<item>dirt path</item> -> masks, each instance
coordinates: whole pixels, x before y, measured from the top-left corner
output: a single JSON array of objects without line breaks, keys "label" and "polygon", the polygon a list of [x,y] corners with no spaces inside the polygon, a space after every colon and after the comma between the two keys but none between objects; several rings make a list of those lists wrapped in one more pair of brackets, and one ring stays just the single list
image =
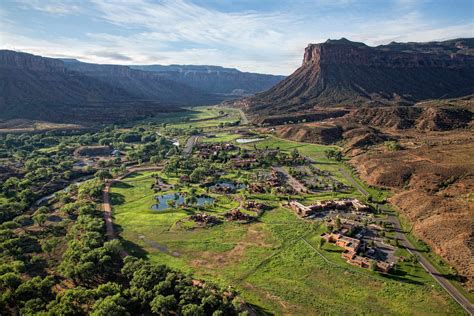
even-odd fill
[{"label": "dirt path", "polygon": [[[451,297],[467,311],[469,315],[474,315],[474,306],[457,288],[452,285],[446,277],[442,274],[424,257],[422,253],[416,250],[416,249],[407,238],[401,227],[398,217],[392,213],[382,205],[379,205],[380,209],[386,213],[388,217],[387,219],[393,224],[396,238],[401,241],[401,245],[406,248],[409,253],[413,254],[421,265],[437,282],[440,286],[446,290]],[[357,188],[359,192],[365,196],[370,195],[362,186],[357,183],[347,171],[342,168],[338,169],[344,177]]]},{"label": "dirt path", "polygon": [[[154,171],[161,170],[163,166],[156,166],[154,167],[134,167],[130,168],[122,175],[116,178],[107,181],[103,190],[103,195],[102,204],[103,214],[104,220],[106,224],[106,235],[108,242],[117,238],[116,232],[114,230],[112,214],[112,208],[110,202],[110,189],[113,184],[120,181],[132,173],[138,171]],[[122,258],[128,256],[128,253],[122,249],[120,254]]]},{"label": "dirt path", "polygon": [[295,178],[288,173],[283,167],[274,167],[275,170],[285,175],[288,181],[288,184],[297,192],[302,193],[309,192],[308,188],[303,184]]},{"label": "dirt path", "polygon": [[190,137],[189,137],[183,149],[183,155],[188,156],[191,154],[194,146],[197,142],[201,136],[199,135],[194,135]]},{"label": "dirt path", "polygon": [[241,118],[240,126],[241,125],[247,125],[249,123],[247,118],[244,112],[240,109],[237,111],[239,111]]}]

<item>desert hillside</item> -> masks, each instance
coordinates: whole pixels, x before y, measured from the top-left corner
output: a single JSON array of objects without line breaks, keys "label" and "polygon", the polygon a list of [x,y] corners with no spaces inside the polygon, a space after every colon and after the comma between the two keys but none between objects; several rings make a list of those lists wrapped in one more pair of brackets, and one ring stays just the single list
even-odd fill
[{"label": "desert hillside", "polygon": [[298,141],[341,145],[351,165],[355,168],[362,179],[373,186],[390,189],[393,193],[389,201],[397,207],[400,212],[410,220],[414,234],[423,240],[437,253],[447,260],[464,278],[468,287],[473,288],[474,270],[472,264],[474,240],[474,210],[472,193],[474,189],[474,132],[473,128],[474,98],[469,96],[464,98],[439,101],[425,102],[409,107],[361,108],[351,110],[344,116],[315,122],[277,125],[274,129],[278,136]]}]

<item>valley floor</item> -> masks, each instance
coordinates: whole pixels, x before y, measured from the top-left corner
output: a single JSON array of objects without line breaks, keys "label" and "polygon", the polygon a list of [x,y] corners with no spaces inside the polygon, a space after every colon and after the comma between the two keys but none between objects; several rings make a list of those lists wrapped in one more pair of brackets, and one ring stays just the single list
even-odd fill
[{"label": "valley floor", "polygon": [[[129,254],[147,258],[153,262],[162,263],[183,271],[193,273],[196,277],[215,282],[225,287],[230,285],[238,290],[243,298],[257,313],[306,315],[323,314],[420,315],[446,315],[463,314],[462,310],[418,263],[407,260],[400,260],[394,273],[384,274],[349,265],[341,256],[342,249],[331,244],[321,242],[321,234],[327,231],[327,223],[321,219],[301,219],[285,203],[290,199],[297,199],[306,205],[319,200],[350,197],[364,200],[363,190],[368,191],[374,200],[384,200],[388,193],[367,186],[354,177],[345,164],[326,158],[324,151],[335,147],[301,143],[280,139],[270,135],[260,135],[264,140],[242,144],[236,141],[249,130],[244,126],[230,126],[241,114],[228,109],[225,116],[215,108],[202,108],[185,122],[176,114],[158,119],[169,128],[201,129],[200,143],[211,143],[227,142],[248,149],[276,149],[290,154],[296,149],[299,154],[310,159],[311,165],[329,176],[320,177],[322,182],[341,185],[342,190],[316,190],[303,194],[286,194],[274,192],[253,193],[243,190],[229,194],[219,194],[205,191],[198,185],[183,185],[179,174],[171,175],[161,171],[138,171],[112,186],[111,199],[115,228]],[[187,220],[190,216],[202,212],[215,217],[221,217],[231,209],[238,208],[244,200],[256,201],[272,207],[255,220],[247,223],[227,221],[212,226],[198,227]],[[157,203],[156,195],[180,193],[188,194],[192,190],[214,199],[213,204],[202,207],[172,207],[162,210],[153,210],[152,206]],[[228,181],[246,183],[257,174],[263,174],[266,170],[252,168],[248,170],[239,169],[227,170],[222,177]],[[157,176],[171,186],[158,194],[153,190]],[[396,233],[388,230],[384,240],[393,246],[398,245]],[[398,247],[396,256],[407,259],[410,255],[406,249]],[[377,214],[375,220],[386,221],[386,214]],[[180,137],[180,143],[184,144],[187,137]]]}]

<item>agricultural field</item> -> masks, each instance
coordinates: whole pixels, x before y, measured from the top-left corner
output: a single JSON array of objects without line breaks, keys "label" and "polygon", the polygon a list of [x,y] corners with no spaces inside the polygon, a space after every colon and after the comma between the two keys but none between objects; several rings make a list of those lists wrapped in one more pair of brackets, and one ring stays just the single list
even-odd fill
[{"label": "agricultural field", "polygon": [[[355,176],[342,160],[330,159],[327,150],[337,151],[339,147],[301,143],[280,139],[271,134],[239,126],[231,126],[240,119],[240,114],[234,110],[202,107],[186,112],[148,120],[137,124],[155,124],[159,133],[179,138],[183,144],[192,130],[198,129],[199,141],[190,157],[175,157],[162,161],[163,169],[156,171],[137,171],[111,187],[114,225],[127,252],[155,263],[164,264],[202,279],[214,282],[224,287],[231,285],[254,310],[262,314],[345,314],[349,309],[353,314],[394,315],[432,315],[463,314],[462,310],[414,260],[400,260],[390,273],[382,273],[350,265],[341,256],[343,249],[332,244],[321,242],[321,235],[329,230],[327,222],[321,219],[300,218],[287,204],[289,200],[296,200],[306,205],[319,201],[346,198],[356,198],[371,204],[340,170],[345,170],[348,175],[376,199],[386,199],[387,193],[367,186]],[[295,192],[289,184],[277,178],[286,176],[271,170],[274,163],[282,164],[288,172],[292,162],[299,161],[325,172],[345,186],[341,189],[317,190],[310,192]],[[396,252],[397,257],[409,259],[408,251],[400,247]],[[249,203],[265,204],[264,211],[254,211]],[[387,229],[386,242],[396,245],[393,234]],[[374,214],[374,221],[385,221],[385,214]],[[253,142],[239,144],[238,139],[257,139]],[[222,148],[224,142],[233,146]],[[253,185],[269,182],[273,185]],[[322,175],[320,181],[326,181]]]}]

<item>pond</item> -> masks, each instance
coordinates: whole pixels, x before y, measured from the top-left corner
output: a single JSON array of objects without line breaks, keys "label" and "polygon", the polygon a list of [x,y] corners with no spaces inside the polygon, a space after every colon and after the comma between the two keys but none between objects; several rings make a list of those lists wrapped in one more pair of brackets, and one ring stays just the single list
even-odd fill
[{"label": "pond", "polygon": [[242,183],[235,183],[228,181],[223,181],[215,184],[210,187],[211,189],[222,188],[228,188],[231,190],[237,190],[242,189],[246,187],[246,185]]},{"label": "pond", "polygon": [[243,144],[248,143],[257,142],[265,139],[263,138],[240,138],[235,140],[237,141],[235,142]]},{"label": "pond", "polygon": [[[151,206],[153,207],[150,207],[154,210],[165,210],[171,208],[168,204],[169,199],[170,200],[175,201],[176,205],[178,205],[183,204],[185,199],[185,195],[178,193],[179,194],[170,193],[168,194],[167,194],[156,196],[158,203]],[[211,203],[214,202],[214,198],[205,196],[198,196],[197,199],[197,206],[201,206],[207,203]]]}]

